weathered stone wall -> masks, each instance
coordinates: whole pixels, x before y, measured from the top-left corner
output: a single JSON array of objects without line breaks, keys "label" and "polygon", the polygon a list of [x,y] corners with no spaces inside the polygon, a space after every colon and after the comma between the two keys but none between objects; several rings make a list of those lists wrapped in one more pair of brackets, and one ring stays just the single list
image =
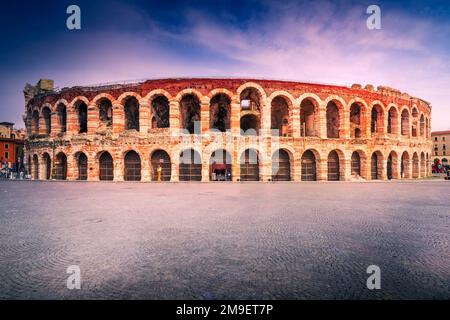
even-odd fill
[{"label": "weathered stone wall", "polygon": [[[59,154],[63,153],[67,159],[67,180],[75,180],[79,178],[77,159],[82,152],[88,157],[87,180],[99,180],[99,156],[106,151],[110,153],[114,162],[114,181],[124,180],[124,158],[128,151],[133,150],[138,153],[141,161],[141,181],[151,181],[151,156],[155,150],[165,150],[170,157],[171,165],[171,181],[178,181],[180,154],[184,149],[193,148],[200,154],[202,163],[202,181],[209,181],[209,166],[211,155],[215,150],[226,149],[231,156],[233,182],[240,179],[240,156],[248,147],[259,151],[259,174],[261,182],[272,180],[272,154],[280,148],[289,154],[291,180],[297,181],[302,180],[302,157],[307,150],[311,150],[315,157],[317,180],[327,180],[329,153],[334,150],[339,154],[339,180],[348,180],[352,178],[352,153],[357,152],[360,159],[360,176],[365,179],[373,179],[372,171],[376,170],[378,179],[396,178],[416,178],[429,175],[431,170],[430,159],[432,145],[430,137],[431,107],[427,102],[392,89],[381,86],[376,92],[372,86],[355,85],[350,88],[346,87],[281,81],[242,79],[166,79],[162,80],[150,80],[139,84],[105,87],[76,87],[32,98],[26,105],[24,118],[28,135],[26,160],[30,159],[29,169],[34,172],[33,156],[37,155],[39,162],[39,178],[44,179],[49,176],[45,158],[52,161]],[[193,95],[199,102],[200,134],[180,134],[183,118],[180,106],[182,99],[187,95]],[[211,99],[218,94],[225,94],[229,99],[229,127],[226,133],[212,132],[210,114]],[[285,116],[287,123],[281,137],[274,135],[271,129],[273,99],[284,99],[288,108]],[[165,128],[152,128],[153,115],[152,100],[163,95],[168,101],[169,126]],[[126,130],[125,104],[133,96],[139,103],[139,130]],[[252,113],[259,122],[260,134],[255,137],[243,136],[240,132],[241,116]],[[249,87],[256,94],[250,99],[257,99],[259,107],[249,111],[241,108],[241,93]],[[107,126],[101,122],[99,106],[106,98],[112,105],[112,122]],[[82,104],[87,105],[87,132],[79,133],[79,109]],[[64,132],[59,111],[62,106],[66,108],[66,128]],[[331,103],[338,109],[338,119],[330,119],[337,115],[326,111]],[[332,128],[336,138],[328,138],[332,121],[336,127]],[[38,126],[33,121],[33,115],[37,112],[39,116]],[[356,117],[350,115],[350,109],[360,110]],[[372,161],[374,152],[377,156],[375,170]]]}]

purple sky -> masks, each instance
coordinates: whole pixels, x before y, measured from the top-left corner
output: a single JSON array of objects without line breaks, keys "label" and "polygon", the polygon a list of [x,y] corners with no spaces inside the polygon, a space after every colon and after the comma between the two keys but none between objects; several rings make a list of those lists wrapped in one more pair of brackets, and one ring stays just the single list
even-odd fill
[{"label": "purple sky", "polygon": [[70,31],[65,28],[65,8],[72,3],[61,1],[40,2],[24,13],[23,6],[12,4],[3,9],[0,35],[4,47],[0,57],[0,93],[3,103],[0,107],[0,121],[11,121],[22,127],[23,100],[22,89],[26,82],[34,84],[41,78],[52,78],[59,87],[148,78],[164,78],[173,76],[258,77],[333,83],[347,85],[354,83],[390,86],[431,102],[433,107],[432,130],[450,129],[448,111],[450,96],[450,2],[443,1],[378,2],[382,11],[382,30],[367,30],[365,10],[371,1],[287,1],[206,2],[198,1],[161,4],[137,0],[125,2],[117,1],[76,2],[82,9],[82,31]]}]

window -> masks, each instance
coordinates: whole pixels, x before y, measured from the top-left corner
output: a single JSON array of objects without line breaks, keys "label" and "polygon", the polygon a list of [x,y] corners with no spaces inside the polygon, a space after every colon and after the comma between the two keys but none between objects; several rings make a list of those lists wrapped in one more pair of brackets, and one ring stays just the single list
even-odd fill
[{"label": "window", "polygon": [[9,144],[5,144],[5,149],[8,149],[9,148]]},{"label": "window", "polygon": [[9,152],[5,152],[5,159],[9,159]]},{"label": "window", "polygon": [[442,137],[442,141],[445,141],[445,137]]},{"label": "window", "polygon": [[437,141],[438,141],[438,138],[436,136],[434,140]]}]

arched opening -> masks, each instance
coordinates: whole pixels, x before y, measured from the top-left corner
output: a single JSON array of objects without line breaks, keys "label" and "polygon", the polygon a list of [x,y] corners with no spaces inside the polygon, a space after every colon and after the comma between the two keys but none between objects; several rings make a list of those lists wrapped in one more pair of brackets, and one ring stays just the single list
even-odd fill
[{"label": "arched opening", "polygon": [[252,149],[247,149],[241,154],[240,161],[240,181],[259,181],[259,156],[258,152]]},{"label": "arched opening", "polygon": [[442,160],[442,164],[443,166],[447,166],[448,164],[448,159],[447,158],[443,158]]},{"label": "arched opening", "polygon": [[425,136],[425,120],[423,115],[421,115],[420,120],[420,136],[423,137]]},{"label": "arched opening", "polygon": [[51,110],[47,107],[45,107],[42,111],[42,116],[44,120],[45,128],[45,132],[46,134],[50,134],[51,132]]},{"label": "arched opening", "polygon": [[425,136],[428,137],[430,133],[429,128],[429,122],[428,118],[426,118],[425,123],[426,123],[425,130]]},{"label": "arched opening", "polygon": [[340,164],[338,152],[334,150],[329,153],[327,163],[327,169],[328,173],[327,177],[328,181],[339,181],[340,179]]},{"label": "arched opening", "polygon": [[383,132],[383,125],[384,121],[383,116],[383,110],[381,106],[380,105],[376,105],[372,107],[371,116],[371,131],[372,135]]},{"label": "arched opening", "polygon": [[50,156],[48,153],[44,153],[43,158],[45,166],[45,179],[49,180],[50,178],[51,180],[52,170],[52,165]]},{"label": "arched opening", "polygon": [[356,151],[352,153],[351,160],[351,174],[354,176],[361,176],[361,159],[360,154]]},{"label": "arched opening", "polygon": [[[280,96],[277,96],[272,100],[271,105],[271,125],[272,135],[285,136],[291,136],[289,125],[289,106],[285,98]],[[274,130],[278,130],[275,133]]]},{"label": "arched opening", "polygon": [[351,137],[354,138],[360,138],[364,135],[362,134],[363,130],[362,107],[357,103],[353,103],[350,108],[350,129]]},{"label": "arched opening", "polygon": [[339,108],[338,107],[334,101],[330,101],[327,105],[326,109],[327,127],[327,137],[330,138],[339,138],[340,124]]},{"label": "arched opening", "polygon": [[390,134],[397,134],[398,115],[397,110],[393,107],[392,106],[389,110],[388,115],[387,133]]},{"label": "arched opening", "polygon": [[35,180],[39,180],[39,160],[37,154],[33,155],[33,179]]},{"label": "arched opening", "polygon": [[124,180],[127,181],[140,181],[141,179],[141,161],[140,157],[135,151],[131,150],[126,153],[124,161]]},{"label": "arched opening", "polygon": [[316,158],[314,154],[311,150],[306,150],[303,154],[301,160],[301,180],[304,181],[316,181],[317,179],[317,173]]},{"label": "arched opening", "polygon": [[114,165],[112,156],[107,152],[102,152],[99,158],[99,180],[104,181],[112,181],[114,178]]},{"label": "arched opening", "polygon": [[381,179],[381,169],[379,163],[381,159],[380,160],[380,156],[376,153],[378,152],[374,152],[371,157],[371,178],[372,180],[376,180]]},{"label": "arched opening", "polygon": [[221,149],[213,152],[210,159],[210,181],[232,181],[232,162],[230,153],[225,150]]},{"label": "arched opening", "polygon": [[26,174],[31,176],[32,174],[32,161],[30,155],[28,155],[26,166],[26,170],[27,170]]},{"label": "arched opening", "polygon": [[32,134],[38,134],[39,132],[39,113],[36,109],[32,114]]},{"label": "arched opening", "polygon": [[67,176],[67,158],[65,154],[61,152],[56,156],[55,167],[55,179],[58,180],[66,180]]},{"label": "arched opening", "polygon": [[397,164],[398,158],[397,160],[397,155],[393,150],[389,155],[387,161],[387,177],[389,180],[398,178],[398,171],[397,173],[398,168]]},{"label": "arched opening", "polygon": [[401,173],[401,178],[410,178],[409,166],[410,166],[409,162],[410,162],[409,154],[405,151],[402,155],[401,160],[401,168],[400,175]]},{"label": "arched opening", "polygon": [[421,171],[420,175],[421,177],[425,177],[426,175],[426,169],[427,171],[426,164],[426,160],[425,155],[422,151],[420,159],[421,162],[420,163],[420,173]]},{"label": "arched opening", "polygon": [[152,175],[152,181],[170,181],[171,177],[171,161],[169,156],[166,151],[161,150],[157,150],[151,155]]},{"label": "arched opening", "polygon": [[413,165],[412,169],[412,177],[415,178],[419,178],[419,157],[417,153],[415,153],[413,154],[412,165]]},{"label": "arched opening", "polygon": [[78,133],[86,133],[87,131],[87,107],[86,103],[80,101],[76,103],[76,107],[78,122]]},{"label": "arched opening", "polygon": [[110,100],[105,98],[102,98],[98,103],[100,127],[104,128],[108,128],[112,127],[113,121],[113,117],[112,104]]},{"label": "arched opening", "polygon": [[226,130],[230,129],[231,107],[231,99],[225,94],[221,93],[215,95],[210,102],[210,128],[222,132],[226,132]]},{"label": "arched opening", "polygon": [[240,99],[241,111],[254,112],[260,113],[260,93],[254,88],[247,88],[242,91],[240,95]]},{"label": "arched opening", "polygon": [[180,155],[179,174],[179,181],[202,181],[202,165],[201,158],[199,153],[193,149],[188,149],[183,151]]},{"label": "arched opening", "polygon": [[197,96],[192,94],[184,95],[180,102],[182,128],[187,131],[191,134],[201,134],[201,113],[200,102]]},{"label": "arched opening", "polygon": [[170,106],[167,97],[163,96],[164,95],[159,95],[152,100],[152,128],[169,128],[170,124],[169,118],[170,114]]},{"label": "arched opening", "polygon": [[242,135],[257,135],[259,131],[259,120],[257,116],[253,114],[247,114],[243,116],[242,116],[240,120],[240,124],[241,132]]},{"label": "arched opening", "polygon": [[316,121],[317,109],[313,102],[309,99],[305,99],[301,102],[300,109],[300,118],[301,132],[301,136],[305,137],[312,136],[317,136],[316,127]]},{"label": "arched opening", "polygon": [[277,151],[272,155],[272,181],[291,181],[291,165],[289,153],[285,150],[281,149]]},{"label": "arched opening", "polygon": [[126,98],[125,103],[124,109],[125,113],[125,130],[134,130],[139,131],[140,127],[139,118],[139,103],[137,99],[135,97],[131,96]]},{"label": "arched opening", "polygon": [[87,180],[88,170],[88,161],[87,156],[83,153],[82,152],[77,155],[77,163],[78,175],[77,180]]},{"label": "arched opening", "polygon": [[57,107],[57,114],[60,128],[60,132],[63,133],[67,131],[67,116],[66,107],[64,104],[60,103]]},{"label": "arched opening", "polygon": [[401,135],[409,135],[409,113],[406,109],[402,111],[401,116]]}]

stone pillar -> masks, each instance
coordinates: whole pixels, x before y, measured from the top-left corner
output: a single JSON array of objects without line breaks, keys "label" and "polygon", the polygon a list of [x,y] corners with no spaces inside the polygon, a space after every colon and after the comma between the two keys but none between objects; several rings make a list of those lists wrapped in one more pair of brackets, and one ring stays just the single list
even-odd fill
[{"label": "stone pillar", "polygon": [[342,138],[346,139],[350,139],[351,134],[350,129],[350,111],[347,107],[343,107],[342,111],[341,109],[340,112],[340,121],[341,129],[340,127],[339,137]]},{"label": "stone pillar", "polygon": [[78,133],[79,132],[79,128],[78,119],[77,109],[72,106],[70,103],[66,110],[67,115],[66,120],[66,124],[67,134],[69,135],[73,135]]},{"label": "stone pillar", "polygon": [[172,161],[171,170],[171,181],[174,182],[178,182],[179,180],[179,159],[175,160],[177,161]]},{"label": "stone pillar", "polygon": [[271,106],[270,101],[267,99],[261,101],[261,109],[262,107],[261,114],[261,120],[260,118],[261,124],[261,131],[258,135],[262,138],[266,137],[271,136]]},{"label": "stone pillar", "polygon": [[202,158],[202,170],[201,168],[202,176],[202,182],[206,182],[210,181],[209,172],[209,159],[205,159],[204,161]]},{"label": "stone pillar", "polygon": [[239,143],[237,143],[238,140],[236,139],[233,143],[232,156],[231,154],[233,160],[232,163],[232,181],[234,182],[238,181],[239,178],[240,180],[240,160],[239,147]]},{"label": "stone pillar", "polygon": [[318,136],[322,139],[326,139],[327,137],[327,126],[326,109],[326,105],[322,102],[321,102],[318,109],[318,115],[319,119],[318,124],[319,124],[318,131]]},{"label": "stone pillar", "polygon": [[382,159],[384,160],[379,160],[379,162],[382,165],[378,164],[378,175],[380,180],[384,180],[384,181],[388,180],[387,177],[387,159]]},{"label": "stone pillar", "polygon": [[143,156],[141,160],[141,181],[147,182],[151,181],[151,171],[150,160],[147,156]]},{"label": "stone pillar", "polygon": [[321,159],[319,160],[315,160],[319,162],[317,162],[317,181],[326,181],[328,177],[327,159]]},{"label": "stone pillar", "polygon": [[45,122],[45,119],[43,115],[40,115],[39,118],[39,128],[38,132],[40,135],[44,135],[47,134],[47,130]]},{"label": "stone pillar", "polygon": [[170,129],[171,135],[175,136],[179,136],[179,132],[181,125],[181,123],[179,105],[178,101],[171,99],[169,102],[169,115]]},{"label": "stone pillar", "polygon": [[291,180],[294,181],[301,181],[301,159],[294,159],[296,160],[291,160]]},{"label": "stone pillar", "polygon": [[119,155],[117,153],[114,162],[114,181],[124,181],[124,166],[122,157]]},{"label": "stone pillar", "polygon": [[96,158],[96,155],[94,154],[90,156],[88,156],[88,181],[99,181],[99,163]]},{"label": "stone pillar", "polygon": [[94,104],[90,104],[87,109],[87,129],[88,135],[94,135],[97,128],[98,128],[99,122],[99,111],[96,105]]},{"label": "stone pillar", "polygon": [[67,178],[66,180],[70,181],[74,181],[78,179],[78,169],[77,162],[74,156],[73,155],[66,152],[67,162]]},{"label": "stone pillar", "polygon": [[142,134],[146,135],[151,127],[150,113],[151,113],[150,105],[150,101],[144,98],[139,101],[139,130]]},{"label": "stone pillar", "polygon": [[39,176],[41,180],[46,180],[46,161],[45,161],[43,156],[42,156],[38,159],[39,165]]},{"label": "stone pillar", "polygon": [[57,112],[52,112],[50,116],[51,116],[51,137],[56,137],[61,131],[61,127],[59,119],[59,116]]},{"label": "stone pillar", "polygon": [[351,180],[351,152],[350,154],[346,156],[346,159],[342,162],[345,162],[344,171],[345,171],[344,180],[347,181]]},{"label": "stone pillar", "polygon": [[294,138],[299,138],[301,133],[300,128],[301,128],[300,123],[300,106],[298,102],[296,101],[294,102],[292,113],[292,133]]},{"label": "stone pillar", "polygon": [[201,108],[200,112],[201,120],[201,134],[205,134],[209,133],[210,127],[210,104],[209,99],[205,98],[201,102],[200,108]]},{"label": "stone pillar", "polygon": [[113,102],[113,126],[112,124],[113,129],[112,129],[114,134],[119,134],[123,132],[125,127],[125,121],[124,106],[118,102]]},{"label": "stone pillar", "polygon": [[231,128],[231,132],[233,136],[239,136],[240,134],[240,105],[238,97],[234,97],[231,104],[231,119],[230,124]]}]

